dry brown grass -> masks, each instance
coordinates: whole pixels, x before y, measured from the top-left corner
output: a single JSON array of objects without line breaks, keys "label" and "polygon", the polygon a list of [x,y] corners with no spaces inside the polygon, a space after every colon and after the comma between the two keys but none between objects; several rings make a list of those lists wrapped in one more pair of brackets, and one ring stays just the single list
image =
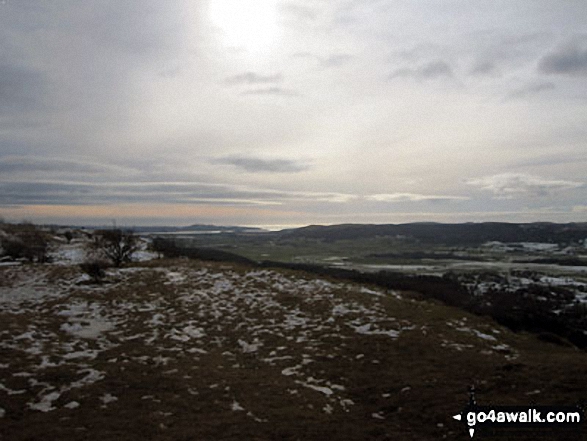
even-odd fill
[{"label": "dry brown grass", "polygon": [[[175,260],[135,264],[136,272],[120,272],[109,276],[110,282],[96,289],[73,283],[80,274],[77,268],[47,267],[48,274],[34,282],[49,290],[62,291],[62,296],[24,305],[20,314],[0,311],[0,364],[0,381],[7,390],[26,392],[12,394],[0,389],[0,406],[6,413],[0,420],[0,440],[26,440],[378,440],[469,439],[463,426],[450,418],[466,405],[468,386],[475,385],[479,404],[573,404],[586,397],[587,353],[542,342],[528,334],[514,334],[486,319],[435,303],[362,293],[359,286],[336,282],[324,291],[311,275],[282,271],[270,271],[277,276],[251,276],[251,267]],[[100,338],[75,338],[61,328],[68,318],[57,313],[82,302],[98,305],[117,325],[101,334]],[[348,324],[365,314],[355,311],[335,316],[331,313],[336,305],[368,309],[381,326],[401,330],[399,337],[360,334]],[[83,368],[101,372],[104,378],[84,386],[63,391],[48,413],[30,409],[30,404],[50,392],[46,384],[57,389],[83,379]],[[33,270],[24,268],[0,268],[6,277],[1,294],[31,278]],[[206,336],[182,341],[171,338],[191,320]],[[35,339],[44,342],[40,353],[23,352],[35,342],[15,337],[36,329]],[[307,319],[306,325],[293,326],[286,333],[283,326],[292,310]],[[95,358],[67,358],[68,352],[97,350]],[[235,292],[271,292],[257,302]],[[460,328],[473,329],[495,337],[498,341],[488,341]],[[300,365],[305,356],[312,361],[299,367],[294,375],[284,375],[284,369]],[[253,345],[255,336],[263,344],[254,350],[243,350],[242,340]],[[240,282],[221,290],[218,285],[224,278]],[[43,355],[58,366],[39,368]],[[332,396],[312,388],[308,384],[330,388]],[[155,313],[164,315],[160,324],[151,326]],[[212,298],[202,295],[187,302],[186,297],[195,293],[208,293]],[[111,393],[117,400],[104,404],[101,399]],[[80,404],[75,410],[63,407],[74,401]],[[493,349],[497,343],[508,345],[508,349]],[[269,301],[275,301],[275,307],[265,308]]]}]

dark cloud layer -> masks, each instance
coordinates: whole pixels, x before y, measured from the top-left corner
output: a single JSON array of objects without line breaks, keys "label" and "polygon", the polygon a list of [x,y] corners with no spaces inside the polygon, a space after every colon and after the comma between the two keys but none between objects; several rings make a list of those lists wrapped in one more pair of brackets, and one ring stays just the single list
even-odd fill
[{"label": "dark cloud layer", "polygon": [[229,85],[237,85],[242,84],[251,85],[273,83],[279,83],[283,81],[283,75],[280,73],[266,75],[253,72],[245,72],[243,73],[228,77],[225,79],[225,83]]},{"label": "dark cloud layer", "polygon": [[440,78],[444,77],[448,78],[453,77],[453,71],[450,65],[446,62],[442,60],[437,60],[412,68],[400,68],[391,73],[389,77],[391,79],[403,77],[410,77],[423,80]]},{"label": "dark cloud layer", "polygon": [[556,87],[554,83],[550,82],[541,82],[536,84],[532,84],[515,90],[510,93],[507,98],[510,99],[518,99],[523,98],[546,91],[550,90],[554,90]]},{"label": "dark cloud layer", "polygon": [[277,159],[265,159],[246,157],[226,157],[216,160],[217,163],[232,165],[249,172],[257,173],[258,172],[285,173],[296,173],[310,169],[307,165],[293,160]]},{"label": "dark cloud layer", "polygon": [[483,61],[485,62],[480,62],[473,66],[472,70],[471,71],[471,75],[489,75],[493,74],[496,70],[496,66],[495,63],[488,61]]},{"label": "dark cloud layer", "polygon": [[128,168],[118,167],[115,166],[69,159],[21,156],[9,156],[0,158],[0,173],[8,174],[12,173],[25,172],[32,175],[45,172],[70,173],[99,174],[113,172],[124,172],[127,174],[132,171]]},{"label": "dark cloud layer", "polygon": [[587,38],[583,38],[569,43],[546,55],[539,61],[539,69],[543,72],[549,74],[561,74],[587,76]]},{"label": "dark cloud layer", "polygon": [[42,74],[35,70],[16,65],[2,64],[0,67],[0,114],[4,114],[18,112],[26,112],[43,107],[43,101],[47,88],[46,80]]},{"label": "dark cloud layer", "polygon": [[296,201],[341,203],[347,201],[354,196],[337,193],[300,192],[224,184],[216,184],[181,182],[144,182],[140,183],[126,182],[92,183],[82,182],[16,181],[0,182],[0,206],[37,205],[88,205],[122,203],[136,203],[195,204],[199,203],[216,204],[277,205]]},{"label": "dark cloud layer", "polygon": [[243,91],[240,95],[271,95],[289,97],[293,97],[301,95],[297,91],[275,86],[271,87],[250,89]]},{"label": "dark cloud layer", "polygon": [[353,59],[352,55],[345,53],[333,53],[325,56],[319,55],[309,52],[297,52],[292,55],[293,59],[294,58],[314,60],[317,62],[319,67],[323,69],[333,68],[342,66],[346,64]]}]

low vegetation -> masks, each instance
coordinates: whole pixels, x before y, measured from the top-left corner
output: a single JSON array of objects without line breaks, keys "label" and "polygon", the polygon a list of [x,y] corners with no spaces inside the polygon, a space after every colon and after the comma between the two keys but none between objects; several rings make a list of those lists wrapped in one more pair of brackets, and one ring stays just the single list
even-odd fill
[{"label": "low vegetation", "polygon": [[[279,247],[274,236],[213,236],[209,242],[230,244],[226,249],[193,246],[193,242],[156,238],[150,241],[150,262],[139,258],[147,240],[122,230],[72,231],[72,236],[27,225],[1,227],[2,249],[18,236],[31,247],[38,232],[46,241],[45,258],[9,257],[32,263],[11,262],[0,267],[0,439],[21,440],[51,439],[108,440],[160,439],[289,440],[305,439],[374,440],[470,439],[463,426],[450,417],[465,407],[469,386],[476,387],[478,404],[524,405],[535,404],[585,405],[586,352],[587,306],[580,299],[587,285],[570,277],[554,277],[530,270],[448,271],[443,274],[408,274],[390,271],[359,271],[336,263],[332,265],[248,258],[243,243],[254,245],[256,257]],[[400,251],[388,249],[405,239],[370,239],[369,245],[380,242],[374,259],[447,259],[468,250],[419,249],[412,243]],[[361,249],[356,243],[287,238],[288,252],[323,247]],[[583,439],[584,433],[554,433],[549,439]],[[51,258],[54,264],[37,265]]]},{"label": "low vegetation", "polygon": [[94,283],[99,284],[103,282],[106,275],[106,269],[111,266],[106,260],[94,258],[90,258],[85,261],[79,265],[80,269],[87,275],[90,277],[90,281]]},{"label": "low vegetation", "polygon": [[20,224],[2,224],[2,230],[3,234],[0,238],[0,243],[2,250],[2,254],[16,260],[23,259],[33,262],[43,263],[47,261],[47,254],[49,247],[50,235],[36,226],[30,223],[24,223]]},{"label": "low vegetation", "polygon": [[139,238],[131,231],[127,231],[120,229],[110,229],[106,230],[98,230],[93,235],[93,240],[91,244],[91,249],[101,254],[112,262],[114,266],[119,267],[124,263],[130,263],[133,254],[139,249]]},{"label": "low vegetation", "polygon": [[[100,285],[79,284],[82,273],[78,266],[32,265],[0,268],[4,282],[0,287],[0,378],[0,438],[15,441],[49,439],[123,441],[142,439],[179,440],[375,440],[470,439],[465,427],[451,418],[467,404],[469,387],[474,385],[479,404],[524,405],[532,403],[574,405],[584,399],[587,354],[576,349],[557,346],[527,334],[515,334],[492,320],[427,300],[415,300],[409,293],[289,270],[182,259],[161,259],[108,270],[112,283]],[[579,440],[585,433],[549,433],[548,439]]]},{"label": "low vegetation", "polygon": [[[507,282],[512,275],[534,277],[529,273],[514,272],[510,275],[503,275],[498,272],[479,271],[458,273],[449,271],[442,275],[412,275],[394,271],[386,271],[366,272],[343,267],[328,266],[324,264],[275,261],[253,261],[236,254],[211,248],[194,247],[189,241],[175,241],[157,238],[158,249],[164,254],[170,257],[182,256],[206,260],[242,262],[263,267],[291,269],[358,283],[375,285],[387,289],[399,289],[412,292],[418,298],[439,300],[451,306],[455,306],[479,315],[487,315],[516,332],[525,331],[543,335],[555,335],[559,344],[571,344],[587,351],[587,319],[584,304],[574,304],[575,295],[573,291],[561,286],[547,286],[538,282],[529,285],[510,288]],[[484,282],[494,287],[482,292],[476,292],[476,286]],[[434,255],[429,252],[411,252],[409,257]],[[244,242],[250,241],[250,238],[242,238]],[[578,290],[585,288],[580,284]]]}]

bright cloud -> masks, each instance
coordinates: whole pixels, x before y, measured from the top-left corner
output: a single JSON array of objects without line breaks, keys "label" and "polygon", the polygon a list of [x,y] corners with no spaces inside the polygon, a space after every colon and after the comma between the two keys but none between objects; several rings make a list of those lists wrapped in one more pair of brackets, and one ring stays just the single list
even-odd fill
[{"label": "bright cloud", "polygon": [[507,173],[468,180],[468,184],[479,187],[484,190],[493,192],[496,197],[505,199],[527,196],[546,196],[554,192],[580,188],[584,186],[584,183],[564,180],[545,179],[540,177],[525,174]]}]

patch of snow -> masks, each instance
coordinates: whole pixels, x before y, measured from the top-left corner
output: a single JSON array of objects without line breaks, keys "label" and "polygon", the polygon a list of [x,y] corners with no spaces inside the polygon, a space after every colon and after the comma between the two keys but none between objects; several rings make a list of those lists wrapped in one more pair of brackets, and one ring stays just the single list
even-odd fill
[{"label": "patch of snow", "polygon": [[140,262],[144,262],[154,260],[158,258],[159,257],[158,253],[146,250],[140,250],[135,252],[134,252],[132,256],[132,261]]},{"label": "patch of snow", "polygon": [[49,253],[48,254],[51,259],[53,264],[62,265],[74,265],[83,263],[86,259],[87,255],[86,248],[86,243],[72,243],[70,244],[64,244],[60,245],[58,249]]},{"label": "patch of snow", "polygon": [[245,409],[235,400],[234,399],[231,405],[231,410],[234,411],[244,411]]},{"label": "patch of snow", "polygon": [[9,395],[17,395],[26,393],[26,390],[13,390],[9,388],[8,388],[1,383],[0,384],[0,390],[6,392],[8,396]]},{"label": "patch of snow", "polygon": [[63,406],[64,408],[71,409],[75,409],[79,407],[80,405],[80,403],[76,401],[71,401],[71,402]]},{"label": "patch of snow", "polygon": [[90,339],[97,339],[103,332],[112,331],[115,327],[114,323],[101,319],[80,319],[84,324],[79,322],[71,323],[65,323],[61,325],[60,329],[68,333],[78,337]]},{"label": "patch of snow", "polygon": [[466,327],[460,327],[455,329],[459,331],[471,333],[481,339],[489,341],[497,341],[497,340],[494,336],[480,332],[480,331]]},{"label": "patch of snow", "polygon": [[86,373],[86,375],[81,379],[70,384],[69,388],[80,388],[92,384],[105,378],[104,373],[90,368],[83,369],[77,372],[79,373]]},{"label": "patch of snow", "polygon": [[327,396],[331,396],[333,393],[332,389],[328,388],[329,387],[320,386],[300,381],[296,381],[296,383],[316,391],[322,393]]},{"label": "patch of snow", "polygon": [[297,375],[299,373],[297,372],[301,367],[301,365],[296,365],[298,366],[290,367],[286,368],[281,371],[282,375],[287,376]]},{"label": "patch of snow", "polygon": [[[78,351],[66,353],[63,357],[63,359],[68,360],[83,358],[95,359],[98,355],[98,351],[96,350],[88,350],[90,349],[83,351]],[[47,365],[46,365],[42,367],[47,367]]]},{"label": "patch of snow", "polygon": [[377,329],[371,330],[372,323],[368,323],[360,326],[352,326],[358,334],[369,335],[386,335],[392,338],[396,338],[400,335],[399,331],[393,330],[381,330]]},{"label": "patch of snow", "polygon": [[354,405],[356,403],[350,399],[343,399],[339,401],[340,404],[347,412],[349,407]]},{"label": "patch of snow", "polygon": [[168,279],[168,281],[164,283],[168,285],[170,284],[174,285],[179,284],[185,281],[186,280],[186,276],[180,272],[168,271],[167,270],[166,275]]},{"label": "patch of snow", "polygon": [[262,345],[263,344],[258,342],[250,344],[243,340],[238,339],[238,343],[241,348],[243,353],[248,353],[257,352],[257,351]]},{"label": "patch of snow", "polygon": [[542,251],[555,250],[559,248],[558,244],[544,243],[524,242],[522,242],[518,244],[527,250],[536,251]]},{"label": "patch of snow", "polygon": [[53,401],[55,401],[61,396],[60,392],[55,391],[43,396],[39,402],[33,404],[29,403],[29,408],[43,412],[47,412],[51,411],[55,409],[52,405]]},{"label": "patch of snow", "polygon": [[104,405],[117,401],[118,401],[118,399],[117,397],[110,394],[111,393],[107,393],[100,397],[100,399]]},{"label": "patch of snow", "polygon": [[381,296],[383,295],[382,292],[373,290],[365,287],[361,287],[359,291],[359,292],[363,294],[367,294],[377,296]]}]

